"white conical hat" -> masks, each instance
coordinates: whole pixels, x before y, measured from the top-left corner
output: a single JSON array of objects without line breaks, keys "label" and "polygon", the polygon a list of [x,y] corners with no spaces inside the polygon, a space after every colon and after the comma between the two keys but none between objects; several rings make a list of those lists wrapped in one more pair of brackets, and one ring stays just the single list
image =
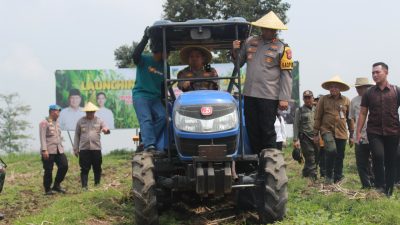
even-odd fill
[{"label": "white conical hat", "polygon": [[338,85],[340,91],[346,91],[350,89],[349,85],[342,81],[343,80],[339,77],[341,76],[334,76],[329,80],[322,83],[322,88],[329,90],[330,85],[333,83],[337,85]]},{"label": "white conical hat", "polygon": [[354,87],[368,86],[372,86],[376,84],[369,82],[369,79],[366,77],[359,77],[357,78],[356,79],[356,83],[355,81]]},{"label": "white conical hat", "polygon": [[277,30],[285,30],[289,29],[287,27],[278,17],[273,11],[268,12],[266,15],[254,22],[251,22],[252,25],[255,26],[259,27],[272,29]]},{"label": "white conical hat", "polygon": [[99,109],[97,106],[90,102],[86,103],[86,104],[82,111],[87,112],[91,112],[98,111]]}]

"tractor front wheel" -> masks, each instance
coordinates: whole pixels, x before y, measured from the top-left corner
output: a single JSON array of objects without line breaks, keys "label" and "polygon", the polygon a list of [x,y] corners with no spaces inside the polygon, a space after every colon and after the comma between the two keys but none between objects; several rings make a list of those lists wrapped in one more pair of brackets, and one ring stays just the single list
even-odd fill
[{"label": "tractor front wheel", "polygon": [[157,201],[155,188],[156,184],[153,171],[154,167],[153,160],[153,154],[145,152],[141,152],[136,154],[135,153],[132,163],[132,173],[133,189],[132,189],[134,205],[135,225],[159,225],[158,218]]},{"label": "tractor front wheel", "polygon": [[282,152],[276,149],[264,149],[260,155],[260,165],[261,167],[258,176],[262,184],[259,188],[261,198],[259,203],[258,212],[259,217],[261,223],[274,223],[272,222],[283,220],[286,213],[286,205],[288,197],[287,189],[288,179],[286,173],[286,165],[284,161],[284,157]]}]

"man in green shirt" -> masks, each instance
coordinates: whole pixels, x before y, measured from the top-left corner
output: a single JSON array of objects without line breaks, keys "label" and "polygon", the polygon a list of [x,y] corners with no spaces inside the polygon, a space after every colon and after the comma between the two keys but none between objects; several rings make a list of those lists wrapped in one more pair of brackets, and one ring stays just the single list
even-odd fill
[{"label": "man in green shirt", "polygon": [[161,43],[153,42],[151,43],[150,48],[153,54],[151,55],[142,54],[144,49],[147,44],[149,39],[148,28],[146,28],[145,33],[141,41],[135,49],[133,53],[133,60],[136,66],[136,78],[135,85],[132,91],[133,103],[140,127],[142,142],[146,151],[164,150],[164,145],[160,140],[166,125],[165,114],[165,109],[162,103],[161,98],[164,80],[163,68],[164,64],[163,59],[163,47]]},{"label": "man in green shirt", "polygon": [[318,149],[317,145],[313,141],[313,136],[314,116],[316,107],[313,104],[314,99],[313,94],[310,90],[303,91],[303,98],[304,104],[296,110],[295,115],[295,119],[293,125],[294,134],[293,135],[294,147],[297,148],[301,147],[302,153],[305,159],[304,167],[302,173],[304,177],[309,177],[314,180],[318,179],[317,178],[317,160]]}]

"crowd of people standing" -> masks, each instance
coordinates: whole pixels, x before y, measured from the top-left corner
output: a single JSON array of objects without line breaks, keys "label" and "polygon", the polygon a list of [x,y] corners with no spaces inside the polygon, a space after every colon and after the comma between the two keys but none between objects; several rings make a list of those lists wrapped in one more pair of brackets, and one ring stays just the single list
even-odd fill
[{"label": "crowd of people standing", "polygon": [[400,125],[398,109],[400,104],[400,92],[398,87],[389,83],[388,79],[389,69],[388,65],[382,62],[372,64],[372,78],[374,83],[370,82],[367,76],[357,78],[354,85],[358,95],[351,100],[341,93],[351,89],[338,75],[321,84],[323,88],[329,91],[329,94],[320,97],[318,103],[312,104],[314,97],[312,92],[308,90],[303,93],[303,106],[296,110],[294,126],[294,148],[301,148],[305,162],[302,175],[317,180],[317,166],[321,167],[320,176],[325,178],[325,184],[339,183],[344,179],[343,162],[345,155],[346,142],[351,147],[355,146],[356,164],[362,188],[374,188],[388,196],[392,196],[394,184],[399,182],[399,169],[400,165],[396,164],[400,154],[398,149]]}]

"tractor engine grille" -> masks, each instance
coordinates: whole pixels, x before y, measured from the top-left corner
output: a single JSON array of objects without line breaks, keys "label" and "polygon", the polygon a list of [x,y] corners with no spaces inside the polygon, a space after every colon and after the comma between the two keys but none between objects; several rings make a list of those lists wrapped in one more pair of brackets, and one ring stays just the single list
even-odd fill
[{"label": "tractor engine grille", "polygon": [[227,155],[233,154],[235,152],[237,144],[237,140],[236,142],[237,137],[235,136],[229,136],[227,137],[211,139],[195,139],[181,138],[177,138],[178,144],[180,151],[181,154],[185,156],[198,156],[198,146],[201,145],[211,145],[213,144],[218,145],[223,144],[227,145]]}]

